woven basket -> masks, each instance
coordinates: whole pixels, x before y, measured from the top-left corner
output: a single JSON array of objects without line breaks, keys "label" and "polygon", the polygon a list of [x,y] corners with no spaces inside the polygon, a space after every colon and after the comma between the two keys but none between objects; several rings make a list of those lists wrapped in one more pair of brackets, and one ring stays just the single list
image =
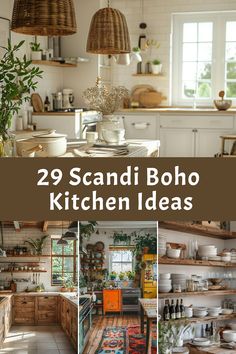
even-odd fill
[{"label": "woven basket", "polygon": [[11,27],[12,31],[19,33],[44,36],[53,36],[70,35],[76,33],[77,29],[73,0],[15,0],[14,4]]},{"label": "woven basket", "polygon": [[112,54],[131,53],[130,39],[127,23],[125,17],[119,10],[108,7],[99,10],[95,13],[91,21],[89,33],[87,43],[87,52],[98,54]]}]

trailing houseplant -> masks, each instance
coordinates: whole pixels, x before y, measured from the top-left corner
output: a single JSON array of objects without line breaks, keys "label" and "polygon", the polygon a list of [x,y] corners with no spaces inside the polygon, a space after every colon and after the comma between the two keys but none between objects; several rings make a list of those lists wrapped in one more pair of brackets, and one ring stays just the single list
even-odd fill
[{"label": "trailing houseplant", "polygon": [[156,254],[157,250],[157,237],[148,233],[144,235],[141,234],[137,235],[136,236],[134,240],[135,247],[134,252],[136,256],[138,256],[144,253]]},{"label": "trailing houseplant", "polygon": [[86,223],[79,222],[80,242],[81,240],[81,243],[83,239],[89,239],[91,235],[95,232],[95,227],[97,224],[97,222],[95,221],[89,221]]},{"label": "trailing houseplant", "polygon": [[35,91],[38,82],[34,79],[42,77],[42,71],[37,67],[31,66],[32,61],[27,59],[25,54],[22,59],[17,56],[17,53],[25,42],[21,41],[19,44],[13,45],[8,40],[8,46],[3,48],[5,52],[0,62],[0,156],[8,156],[7,149],[5,149],[7,142],[11,141],[9,133],[9,129],[11,125],[12,119],[15,113],[18,113],[23,103],[30,100],[30,92],[31,90]]},{"label": "trailing houseplant", "polygon": [[124,234],[122,230],[121,232],[114,232],[113,237],[113,239],[114,245],[118,245],[121,244],[126,245],[130,245],[131,241],[131,235],[127,235],[125,232]]},{"label": "trailing houseplant", "polygon": [[28,243],[34,250],[36,255],[42,255],[43,248],[45,244],[46,239],[50,236],[49,235],[45,235],[40,238],[36,238],[38,239],[34,240],[30,238],[23,243]]}]

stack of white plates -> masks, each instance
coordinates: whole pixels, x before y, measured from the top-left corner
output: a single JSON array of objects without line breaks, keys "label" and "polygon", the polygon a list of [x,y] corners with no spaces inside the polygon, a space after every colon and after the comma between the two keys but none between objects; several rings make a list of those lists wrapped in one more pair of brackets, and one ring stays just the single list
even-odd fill
[{"label": "stack of white plates", "polygon": [[208,313],[207,308],[203,307],[196,307],[194,308],[193,309],[193,316],[196,317],[201,318],[206,317]]},{"label": "stack of white plates", "polygon": [[223,254],[222,252],[222,257],[221,258],[223,262],[231,262],[231,252],[224,252]]},{"label": "stack of white plates", "polygon": [[158,252],[160,256],[164,256],[166,253],[166,236],[159,235],[158,238]]},{"label": "stack of white plates", "polygon": [[196,346],[200,346],[204,347],[205,346],[209,346],[211,342],[210,341],[210,340],[206,338],[202,338],[202,337],[200,338],[194,338],[192,344]]},{"label": "stack of white plates", "polygon": [[172,289],[172,280],[170,278],[170,274],[168,273],[164,273],[166,274],[160,274],[159,277],[158,291],[161,293],[167,293],[171,291]]},{"label": "stack of white plates", "polygon": [[232,252],[231,253],[231,263],[236,263],[236,252],[234,251]]},{"label": "stack of white plates", "polygon": [[198,254],[200,258],[206,258],[204,257],[210,258],[208,257],[213,257],[217,256],[217,248],[213,245],[200,245],[198,248]]},{"label": "stack of white plates", "polygon": [[173,286],[177,286],[180,285],[182,291],[186,290],[186,274],[171,274],[171,277]]}]

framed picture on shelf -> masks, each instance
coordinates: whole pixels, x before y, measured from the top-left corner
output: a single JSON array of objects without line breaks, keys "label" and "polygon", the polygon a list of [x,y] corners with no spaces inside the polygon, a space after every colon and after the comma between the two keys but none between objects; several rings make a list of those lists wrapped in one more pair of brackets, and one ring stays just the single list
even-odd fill
[{"label": "framed picture on shelf", "polygon": [[4,50],[3,47],[7,47],[8,43],[8,41],[10,38],[10,20],[6,18],[2,17],[0,17],[0,58],[2,58],[4,54]]}]

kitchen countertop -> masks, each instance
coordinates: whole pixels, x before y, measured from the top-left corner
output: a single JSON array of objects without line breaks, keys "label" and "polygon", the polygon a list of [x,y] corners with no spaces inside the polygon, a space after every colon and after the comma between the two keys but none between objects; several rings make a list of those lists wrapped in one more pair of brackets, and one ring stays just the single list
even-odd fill
[{"label": "kitchen countertop", "polygon": [[206,353],[211,354],[227,354],[234,353],[235,351],[231,349],[228,349],[222,348],[218,345],[216,345],[209,347],[203,348],[205,347],[195,347],[191,345],[188,345],[188,347],[190,350],[190,354],[208,354]]},{"label": "kitchen countertop", "polygon": [[78,306],[78,300],[77,293],[75,292],[64,293],[62,292],[49,292],[46,291],[42,292],[28,292],[14,293],[13,296],[59,296],[63,297],[67,300],[72,304],[76,306]]},{"label": "kitchen countertop", "polygon": [[193,109],[195,108],[177,107],[161,107],[159,108],[132,108],[122,109],[114,113],[116,114],[129,113],[187,113],[200,114],[204,113],[209,114],[215,113],[213,114],[236,114],[236,108],[232,108],[226,111],[219,111],[215,108],[199,108]]},{"label": "kitchen countertop", "polygon": [[79,108],[78,111],[72,112],[66,112],[58,111],[60,112],[55,111],[45,112],[33,112],[33,117],[34,115],[41,116],[60,116],[58,117],[67,116],[73,116],[77,113],[87,114],[96,113],[96,114],[99,112],[92,110],[79,111]]}]

